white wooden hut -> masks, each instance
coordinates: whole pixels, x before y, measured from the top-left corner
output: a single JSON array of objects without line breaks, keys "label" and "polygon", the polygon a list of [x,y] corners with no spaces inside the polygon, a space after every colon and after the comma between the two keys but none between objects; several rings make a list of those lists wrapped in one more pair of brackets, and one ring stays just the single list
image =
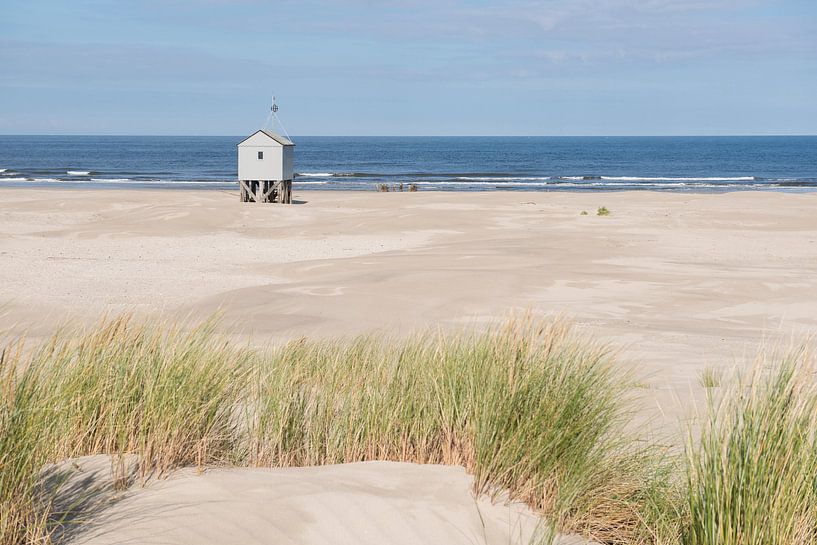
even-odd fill
[{"label": "white wooden hut", "polygon": [[238,176],[240,188],[241,201],[262,203],[267,202],[291,203],[291,197],[294,162],[294,143],[287,138],[265,129],[261,129],[252,134],[237,145],[238,153]]}]

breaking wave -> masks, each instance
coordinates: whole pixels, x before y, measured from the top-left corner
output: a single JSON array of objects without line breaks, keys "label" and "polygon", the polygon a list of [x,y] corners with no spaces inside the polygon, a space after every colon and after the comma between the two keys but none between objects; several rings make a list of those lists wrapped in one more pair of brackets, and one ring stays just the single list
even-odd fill
[{"label": "breaking wave", "polygon": [[668,181],[676,181],[680,182],[691,181],[702,181],[706,182],[711,181],[757,181],[762,179],[751,176],[725,177],[677,177],[667,176],[653,177],[631,176],[565,176],[560,179],[571,180],[599,180],[640,182],[641,181],[649,182]]}]

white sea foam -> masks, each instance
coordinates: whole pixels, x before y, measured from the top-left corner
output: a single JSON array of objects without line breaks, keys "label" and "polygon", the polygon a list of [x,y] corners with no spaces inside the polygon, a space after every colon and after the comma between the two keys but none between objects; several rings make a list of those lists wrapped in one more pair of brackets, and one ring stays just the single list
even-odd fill
[{"label": "white sea foam", "polygon": [[221,185],[235,183],[237,182],[226,180],[222,181],[218,180],[138,180],[127,178],[91,178],[90,181],[96,183],[123,183],[128,182],[137,185],[212,185],[216,184]]},{"label": "white sea foam", "polygon": [[544,177],[502,176],[474,177],[460,176],[453,179],[457,180],[479,182],[517,182],[546,181],[557,182],[560,180],[593,182],[606,181],[641,182],[689,182],[698,181],[705,182],[728,181],[753,181],[754,177],[749,176],[731,177],[653,177],[631,176],[576,176]]},{"label": "white sea foam", "polygon": [[0,168],[0,173],[4,173],[8,170],[4,168],[2,168],[1,170]]},{"label": "white sea foam", "polygon": [[330,173],[320,172],[318,173],[296,173],[296,176],[301,177],[332,177],[334,173]]},{"label": "white sea foam", "polygon": [[457,180],[476,181],[496,182],[513,181],[536,181],[551,180],[551,177],[468,177],[462,176],[454,178]]},{"label": "white sea foam", "polygon": [[497,187],[501,186],[510,187],[522,186],[527,187],[531,187],[555,185],[551,182],[516,182],[511,180],[520,180],[519,178],[509,179],[505,178],[497,181],[476,180],[468,181],[417,181],[412,183],[417,185],[440,186],[484,186]]},{"label": "white sea foam", "polygon": [[600,180],[617,181],[647,182],[660,181],[677,181],[681,182],[694,181],[753,181],[754,177],[749,176],[731,177],[652,177],[630,176],[562,176],[560,179],[576,181],[596,181]]},{"label": "white sea foam", "polygon": [[4,178],[0,178],[0,181],[6,182],[9,181],[27,181],[28,179],[29,178],[21,177],[2,177]]},{"label": "white sea foam", "polygon": [[68,169],[67,174],[73,176],[86,176],[90,174],[90,171],[73,171],[69,170]]},{"label": "white sea foam", "polygon": [[753,181],[754,177],[749,176],[731,177],[630,177],[626,176],[612,177],[601,176],[602,180],[638,181]]},{"label": "white sea foam", "polygon": [[[586,180],[579,178],[574,181],[559,181],[555,180],[535,182],[516,182],[508,180],[495,182],[483,181],[424,181],[412,182],[418,185],[433,187],[518,187],[522,188],[533,187],[551,187],[556,189],[597,187],[601,188],[630,187],[634,184],[624,181],[594,180]],[[697,182],[691,180],[684,182],[659,183],[658,181],[639,184],[639,187],[645,187],[658,189],[672,187],[716,188],[716,184]],[[578,183],[581,179],[584,183]]]},{"label": "white sea foam", "polygon": [[324,185],[328,183],[329,182],[323,181],[299,181],[295,180],[297,181],[293,181],[293,184],[300,185]]}]

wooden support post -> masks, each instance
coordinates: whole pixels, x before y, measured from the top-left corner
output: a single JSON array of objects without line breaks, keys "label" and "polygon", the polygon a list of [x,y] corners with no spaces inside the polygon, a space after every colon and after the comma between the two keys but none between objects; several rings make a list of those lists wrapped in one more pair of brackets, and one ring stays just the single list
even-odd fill
[{"label": "wooden support post", "polygon": [[240,198],[241,202],[274,203],[291,204],[292,200],[292,180],[280,180],[276,181],[266,180],[239,180]]},{"label": "wooden support post", "polygon": [[262,197],[263,202],[275,202],[274,197],[274,193],[276,189],[276,182],[265,182],[265,190]]},{"label": "wooden support post", "polygon": [[249,189],[247,185],[247,182],[243,180],[239,180],[240,190],[240,202],[248,202],[249,198],[248,193],[249,193]]}]

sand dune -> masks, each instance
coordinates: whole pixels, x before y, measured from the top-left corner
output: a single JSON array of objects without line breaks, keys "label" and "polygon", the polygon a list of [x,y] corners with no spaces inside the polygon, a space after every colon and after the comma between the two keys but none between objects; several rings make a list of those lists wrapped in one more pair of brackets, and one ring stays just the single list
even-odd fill
[{"label": "sand dune", "polygon": [[[401,463],[373,462],[306,468],[274,469],[212,469],[200,475],[191,470],[179,472],[167,479],[149,481],[145,487],[134,486],[123,492],[110,491],[110,460],[102,455],[69,461],[57,468],[70,474],[64,487],[68,496],[62,501],[73,501],[89,490],[105,491],[106,501],[94,505],[85,515],[87,522],[67,526],[72,543],[90,545],[133,543],[173,545],[269,544],[410,545],[421,544],[470,545],[526,545],[545,531],[539,521],[524,505],[493,503],[486,498],[475,499],[471,493],[472,480],[461,468]],[[576,537],[562,536],[556,541],[556,545],[578,545],[586,542]]]}]

